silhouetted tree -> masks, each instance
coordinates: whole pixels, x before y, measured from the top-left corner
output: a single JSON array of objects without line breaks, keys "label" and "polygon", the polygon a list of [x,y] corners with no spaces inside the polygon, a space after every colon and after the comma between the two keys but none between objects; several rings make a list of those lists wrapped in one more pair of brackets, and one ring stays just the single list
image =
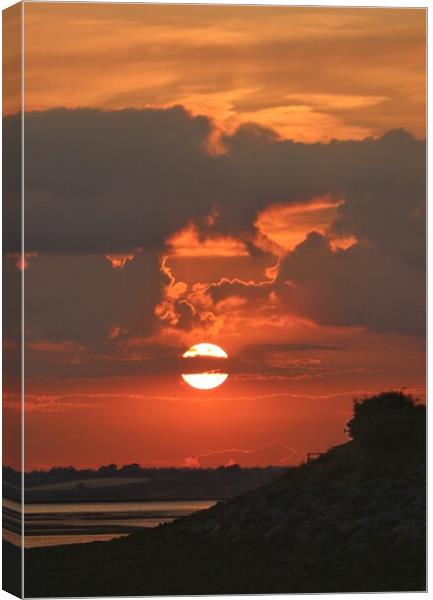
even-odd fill
[{"label": "silhouetted tree", "polygon": [[98,472],[99,473],[102,475],[111,475],[116,473],[117,471],[117,465],[115,464],[110,464],[108,465],[99,467]]},{"label": "silhouetted tree", "polygon": [[130,463],[132,464],[125,465],[119,470],[124,474],[137,474],[141,472],[140,465],[137,463]]},{"label": "silhouetted tree", "polygon": [[77,474],[77,470],[72,466],[66,467],[55,467],[51,468],[49,472],[52,477],[54,481],[66,481],[71,480],[75,478]]}]

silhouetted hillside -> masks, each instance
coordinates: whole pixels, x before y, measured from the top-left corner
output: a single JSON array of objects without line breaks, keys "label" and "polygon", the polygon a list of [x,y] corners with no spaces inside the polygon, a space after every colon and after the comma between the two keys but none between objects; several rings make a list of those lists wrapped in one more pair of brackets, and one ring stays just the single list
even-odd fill
[{"label": "silhouetted hillside", "polygon": [[279,479],[259,489],[220,503],[210,509],[153,530],[147,530],[119,540],[69,547],[26,550],[26,596],[134,595],[293,592],[406,591],[425,590],[425,409],[403,393],[390,392],[355,404],[353,418],[346,427],[352,441],[334,448],[310,463],[291,469]]}]

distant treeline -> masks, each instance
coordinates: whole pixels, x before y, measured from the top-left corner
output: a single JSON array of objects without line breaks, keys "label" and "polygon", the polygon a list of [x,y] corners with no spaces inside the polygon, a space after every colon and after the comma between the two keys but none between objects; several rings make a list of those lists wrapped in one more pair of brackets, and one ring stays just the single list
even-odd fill
[{"label": "distant treeline", "polygon": [[[35,486],[83,479],[127,477],[140,477],[176,474],[193,474],[199,477],[208,474],[249,474],[267,472],[283,472],[287,467],[270,466],[264,467],[242,467],[237,464],[212,468],[167,467],[157,468],[142,467],[137,463],[126,464],[120,467],[114,464],[104,465],[96,469],[77,469],[73,466],[63,467],[53,467],[48,470],[33,470],[24,474],[25,485]],[[21,479],[21,473],[8,466],[3,466],[3,477],[12,483],[20,484]]]},{"label": "distant treeline", "polygon": [[[95,469],[77,469],[73,467],[55,467],[46,471],[32,471],[24,474],[25,502],[101,501],[107,501],[183,499],[224,499],[251,490],[269,482],[286,471],[287,467],[270,466],[265,468],[244,468],[237,465],[201,469],[181,468],[147,468],[134,463],[119,467],[114,464],[105,465]],[[6,465],[3,469],[4,495],[18,501],[21,482],[21,474]]]}]

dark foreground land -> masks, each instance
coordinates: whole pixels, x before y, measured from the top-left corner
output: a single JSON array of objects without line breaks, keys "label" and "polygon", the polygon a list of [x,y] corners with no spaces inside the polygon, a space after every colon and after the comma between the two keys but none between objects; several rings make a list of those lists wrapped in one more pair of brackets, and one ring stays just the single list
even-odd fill
[{"label": "dark foreground land", "polygon": [[408,591],[425,591],[425,409],[401,393],[391,393],[372,398],[355,407],[354,419],[347,425],[352,441],[333,449],[313,462],[291,469],[279,479],[259,489],[220,503],[210,509],[153,530],[149,529],[122,539],[109,542],[28,550],[25,554],[25,593],[26,597],[65,596],[258,593]]}]

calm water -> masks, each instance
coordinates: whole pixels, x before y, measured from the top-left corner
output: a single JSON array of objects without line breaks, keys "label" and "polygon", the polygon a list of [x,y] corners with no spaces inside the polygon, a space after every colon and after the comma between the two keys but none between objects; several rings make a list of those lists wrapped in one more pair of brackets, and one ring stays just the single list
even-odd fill
[{"label": "calm water", "polygon": [[[31,504],[25,505],[25,548],[109,540],[135,532],[143,528],[153,527],[213,506],[215,501],[164,501],[105,503],[77,503]],[[13,543],[20,545],[19,513],[20,505],[4,498],[3,503],[3,537]]]}]

